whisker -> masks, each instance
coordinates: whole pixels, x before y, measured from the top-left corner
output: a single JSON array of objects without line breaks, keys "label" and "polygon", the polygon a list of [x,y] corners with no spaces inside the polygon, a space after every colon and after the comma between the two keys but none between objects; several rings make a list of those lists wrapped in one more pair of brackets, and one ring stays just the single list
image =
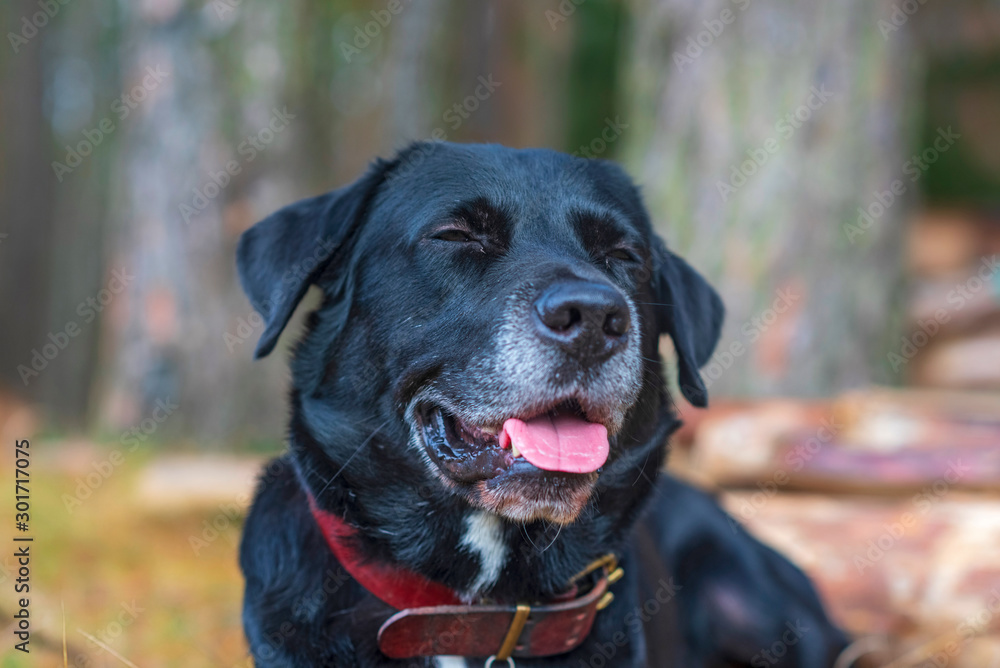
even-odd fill
[{"label": "whisker", "polygon": [[335,480],[351,461],[375,436],[379,431],[391,421],[391,418],[389,418],[373,431],[371,435],[364,441],[359,446],[337,471],[331,479],[327,483],[317,494],[317,496],[321,495]]},{"label": "whisker", "polygon": [[[538,551],[540,552],[544,552],[550,548],[555,542],[558,538],[560,534],[562,529],[562,524],[557,526],[556,534],[548,544],[543,548]],[[552,527],[552,523],[548,523],[546,531]]]}]

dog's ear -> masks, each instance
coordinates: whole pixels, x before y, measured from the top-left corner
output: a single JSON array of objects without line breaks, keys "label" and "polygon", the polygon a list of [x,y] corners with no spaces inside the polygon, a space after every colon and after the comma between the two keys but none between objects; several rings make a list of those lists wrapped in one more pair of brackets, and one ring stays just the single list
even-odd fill
[{"label": "dog's ear", "polygon": [[264,320],[265,328],[254,353],[255,358],[264,357],[271,352],[296,307],[312,283],[321,275],[366,215],[368,205],[392,164],[378,160],[364,176],[352,184],[326,194],[300,201],[277,211],[242,234],[237,247],[237,268],[242,288]]},{"label": "dog's ear", "polygon": [[658,238],[654,243],[656,263],[652,280],[653,293],[657,301],[655,309],[659,331],[670,336],[677,354],[680,391],[693,406],[707,407],[707,391],[698,371],[710,358],[720,337],[724,313],[724,306],[719,296],[703,277],[681,258],[668,250]]}]

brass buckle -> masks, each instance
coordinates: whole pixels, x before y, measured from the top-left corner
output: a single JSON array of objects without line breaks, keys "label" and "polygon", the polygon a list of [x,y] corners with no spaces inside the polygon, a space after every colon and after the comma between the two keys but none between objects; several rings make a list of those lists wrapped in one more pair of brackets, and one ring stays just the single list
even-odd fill
[{"label": "brass buckle", "polygon": [[[489,658],[492,660],[507,661],[509,665],[512,665],[511,655],[523,630],[529,616],[531,610],[530,606],[523,604],[517,604],[516,609],[506,636],[497,653]],[[492,663],[488,660],[487,665]]]},{"label": "brass buckle", "polygon": [[624,574],[623,568],[619,567],[617,558],[614,553],[609,553],[593,561],[577,574],[571,577],[568,584],[571,586],[584,577],[599,569],[604,569],[610,585],[618,581]]},{"label": "brass buckle", "polygon": [[[599,558],[594,560],[578,573],[569,580],[570,587],[583,578],[599,569],[603,569],[609,585],[614,583],[621,579],[624,575],[624,570],[618,564],[617,556],[613,553],[609,553]],[[596,609],[599,611],[607,607],[614,600],[614,595],[611,591],[607,591],[596,604]]]},{"label": "brass buckle", "polygon": [[[529,617],[531,610],[530,606],[526,604],[517,604],[509,629],[501,645],[496,654],[488,658],[486,664],[487,668],[491,667],[495,661],[505,661],[509,666],[513,666],[512,654]],[[579,580],[600,569],[604,569],[604,576],[610,585],[619,580],[624,574],[623,568],[619,567],[617,557],[611,552],[593,561],[568,581],[569,586],[575,585]],[[610,604],[614,597],[608,590],[601,598],[596,605],[597,610],[602,610]]]}]

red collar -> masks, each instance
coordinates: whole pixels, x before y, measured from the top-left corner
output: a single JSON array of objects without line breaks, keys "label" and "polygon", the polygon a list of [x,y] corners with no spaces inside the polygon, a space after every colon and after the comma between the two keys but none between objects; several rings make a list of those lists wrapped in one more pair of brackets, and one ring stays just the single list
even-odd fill
[{"label": "red collar", "polygon": [[407,569],[377,562],[363,555],[351,539],[358,530],[340,517],[319,508],[310,493],[309,502],[312,513],[334,555],[345,570],[370,593],[397,610],[420,607],[463,604],[456,592],[445,586]]},{"label": "red collar", "polygon": [[[490,656],[502,661],[514,657],[540,657],[566,653],[578,647],[588,636],[597,612],[610,604],[614,597],[608,587],[624,575],[613,554],[609,554],[593,562],[570,580],[570,591],[566,596],[550,603],[509,605],[463,604],[454,590],[407,569],[377,562],[363,555],[351,539],[358,530],[338,516],[320,509],[309,493],[310,509],[333,554],[346,571],[370,593],[398,611],[381,626],[378,635],[379,649],[388,657],[398,659],[435,655]],[[577,595],[577,582],[599,570],[598,580],[582,595]]]}]

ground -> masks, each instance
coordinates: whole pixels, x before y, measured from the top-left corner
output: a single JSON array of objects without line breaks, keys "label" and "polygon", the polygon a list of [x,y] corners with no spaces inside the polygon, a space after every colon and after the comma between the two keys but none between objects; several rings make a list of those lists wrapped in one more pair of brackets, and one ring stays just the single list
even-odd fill
[{"label": "ground", "polygon": [[[130,665],[152,668],[163,666],[250,666],[240,624],[242,584],[236,560],[241,519],[228,507],[164,510],[146,508],[138,492],[151,452],[36,440],[32,442],[30,531],[36,540],[31,544],[31,655],[12,650],[11,629],[4,632],[1,667],[63,666],[63,625],[67,650],[67,665],[82,668]],[[0,602],[3,618],[10,619],[14,610],[13,581],[17,576],[11,548],[0,559]],[[0,526],[10,527],[7,536],[15,534],[12,502],[0,504]],[[0,469],[5,480],[13,481],[13,458],[0,457]],[[88,640],[85,634],[98,639],[106,648]],[[206,529],[213,521],[221,530]]]}]

